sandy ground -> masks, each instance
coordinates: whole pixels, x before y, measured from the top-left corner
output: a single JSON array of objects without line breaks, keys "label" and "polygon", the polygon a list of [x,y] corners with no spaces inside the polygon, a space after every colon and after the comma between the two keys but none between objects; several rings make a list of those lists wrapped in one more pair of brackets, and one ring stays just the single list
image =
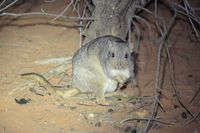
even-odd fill
[{"label": "sandy ground", "polygon": [[[133,120],[128,122],[120,123],[123,119],[142,117],[140,118],[148,117],[152,108],[152,103],[154,94],[156,62],[157,62],[157,49],[158,45],[150,43],[146,33],[144,33],[139,55],[137,62],[138,72],[136,77],[139,88],[141,91],[141,97],[132,99],[120,98],[108,98],[107,100],[112,101],[112,106],[106,106],[94,105],[96,106],[81,105],[80,101],[94,101],[94,99],[89,99],[84,95],[67,99],[63,99],[53,96],[40,96],[30,92],[28,88],[24,90],[15,92],[11,95],[8,94],[14,89],[27,81],[19,79],[20,74],[28,72],[35,72],[43,74],[59,64],[48,64],[46,65],[36,64],[35,61],[48,58],[67,57],[72,56],[75,51],[79,48],[79,34],[78,29],[60,25],[52,25],[46,24],[47,20],[39,18],[14,19],[13,21],[7,20],[5,17],[1,23],[0,32],[0,122],[0,132],[5,133],[111,133],[134,132],[135,129],[145,127],[145,121],[137,121]],[[180,93],[181,101],[190,109],[192,113],[197,113],[200,109],[200,94],[196,97],[192,103],[190,101],[196,92],[200,87],[200,60],[199,42],[191,41],[189,28],[187,24],[183,22],[179,22],[173,30],[168,42],[173,49],[171,50],[173,62],[175,65],[175,75],[177,87]],[[170,133],[174,132],[181,133],[191,133],[195,131],[200,131],[200,124],[195,121],[189,124],[186,124],[191,118],[189,114],[184,110],[178,102],[174,93],[169,77],[169,65],[167,61],[162,63],[166,63],[166,67],[165,79],[163,85],[163,89],[160,102],[163,108],[158,110],[157,119],[170,123],[170,125],[158,123],[154,124],[150,132],[155,133]],[[27,10],[33,10],[44,9],[47,11],[61,11],[64,6],[63,1],[58,1],[52,4],[41,1],[37,2],[35,1],[26,5]],[[130,84],[123,92],[131,97],[136,95],[136,88],[132,88]],[[23,98],[29,101],[27,104],[19,104],[15,101]],[[23,7],[17,7],[18,10],[26,9]],[[68,21],[65,25],[74,23]],[[167,60],[165,54],[161,57]],[[4,21],[9,23],[3,26]]]}]

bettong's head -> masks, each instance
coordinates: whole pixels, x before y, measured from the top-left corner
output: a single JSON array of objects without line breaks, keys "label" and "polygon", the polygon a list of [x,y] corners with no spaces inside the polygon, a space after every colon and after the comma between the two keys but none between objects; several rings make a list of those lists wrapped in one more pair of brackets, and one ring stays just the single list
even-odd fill
[{"label": "bettong's head", "polygon": [[108,41],[109,45],[108,51],[105,58],[106,58],[106,67],[108,72],[111,77],[120,78],[115,80],[126,80],[132,76],[133,74],[134,65],[134,61],[133,56],[130,51],[131,51],[128,46],[128,44],[123,41],[118,41],[114,42]]}]

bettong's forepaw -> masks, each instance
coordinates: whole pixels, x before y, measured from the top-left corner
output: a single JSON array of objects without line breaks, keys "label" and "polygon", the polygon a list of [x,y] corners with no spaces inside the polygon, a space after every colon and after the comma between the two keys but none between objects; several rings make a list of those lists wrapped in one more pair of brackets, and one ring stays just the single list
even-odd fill
[{"label": "bettong's forepaw", "polygon": [[111,103],[105,100],[105,98],[96,98],[96,100],[97,104],[105,106],[109,106]]}]

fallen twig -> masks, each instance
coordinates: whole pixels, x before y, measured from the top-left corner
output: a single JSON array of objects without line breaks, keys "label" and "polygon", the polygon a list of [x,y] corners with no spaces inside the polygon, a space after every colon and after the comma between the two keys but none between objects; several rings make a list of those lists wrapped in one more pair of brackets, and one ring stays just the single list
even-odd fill
[{"label": "fallen twig", "polygon": [[[3,12],[4,11],[16,3],[18,0],[15,0],[13,1],[9,4],[4,7],[5,8],[0,9],[0,12]],[[1,5],[3,5],[6,1],[6,0],[2,2]]]},{"label": "fallen twig", "polygon": [[0,7],[7,1],[5,0],[4,0],[0,3]]},{"label": "fallen twig", "polygon": [[[48,13],[47,13],[43,11],[41,12],[36,12],[22,13],[16,13],[4,12],[0,14],[0,16],[9,16],[18,17],[33,16],[45,16],[54,17],[58,16],[58,14]],[[67,16],[62,15],[58,17],[60,18],[67,19],[82,20],[94,20],[94,18],[90,17],[81,17]]]},{"label": "fallen twig", "polygon": [[186,123],[189,124],[194,121],[196,120],[197,121],[196,119],[198,118],[200,114],[200,109],[199,112],[197,112],[193,118],[188,122]]},{"label": "fallen twig", "polygon": [[67,62],[71,63],[72,61],[72,57],[64,57],[62,58],[52,58],[40,60],[36,60],[35,63],[38,64],[43,64],[41,65],[45,64],[56,63],[67,63]]},{"label": "fallen twig", "polygon": [[191,104],[200,92],[200,86],[196,91],[190,102]]},{"label": "fallen twig", "polygon": [[[138,121],[148,121],[148,118],[127,118],[129,119],[125,119],[120,122],[120,124],[122,124],[126,122],[135,120]],[[175,122],[166,122],[161,120],[155,119],[150,120],[153,121],[164,124],[171,125],[175,125]]]},{"label": "fallen twig", "polygon": [[71,0],[71,1],[63,11],[53,19],[50,21],[52,22],[56,20],[62,16],[63,16],[63,15],[69,8],[72,4],[73,4],[74,0]]},{"label": "fallen twig", "polygon": [[156,24],[158,29],[162,36],[161,35],[161,40],[162,40],[158,49],[157,58],[156,75],[155,90],[155,94],[153,106],[151,113],[151,115],[148,120],[146,127],[144,131],[144,133],[147,133],[152,124],[152,121],[156,115],[158,106],[158,99],[160,95],[161,88],[160,77],[161,60],[161,56],[162,50],[164,46],[166,40],[168,36],[169,32],[171,29],[175,21],[176,17],[176,13],[174,13],[174,15],[170,21],[170,22],[167,28],[165,28],[165,25],[163,25],[165,30],[164,29],[164,33],[163,31],[158,23],[157,16],[157,0],[155,2],[155,12]]}]

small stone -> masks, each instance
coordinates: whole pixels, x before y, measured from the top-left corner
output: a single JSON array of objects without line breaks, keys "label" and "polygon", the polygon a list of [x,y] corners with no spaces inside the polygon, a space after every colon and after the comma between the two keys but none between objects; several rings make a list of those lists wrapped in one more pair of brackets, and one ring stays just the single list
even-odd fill
[{"label": "small stone", "polygon": [[58,104],[58,108],[62,109],[63,108],[66,106],[62,103],[60,104]]},{"label": "small stone", "polygon": [[109,109],[108,110],[109,113],[113,113],[115,111],[111,108]]},{"label": "small stone", "polygon": [[78,107],[75,106],[70,107],[71,110],[74,110]]},{"label": "small stone", "polygon": [[95,127],[101,127],[101,122],[97,122],[95,125]]},{"label": "small stone", "polygon": [[182,112],[181,115],[183,119],[187,119],[187,114],[184,112]]},{"label": "small stone", "polygon": [[190,78],[194,76],[191,74],[189,74],[188,77],[190,77]]},{"label": "small stone", "polygon": [[124,131],[125,132],[129,132],[131,129],[131,127],[129,126],[125,128]]},{"label": "small stone", "polygon": [[21,104],[25,104],[30,103],[28,102],[32,100],[30,99],[20,98],[22,99],[17,100],[19,99],[15,99],[16,103]]},{"label": "small stone", "polygon": [[121,101],[123,99],[119,98],[118,97],[118,101]]},{"label": "small stone", "polygon": [[174,109],[176,109],[180,107],[178,105],[174,105]]},{"label": "small stone", "polygon": [[95,114],[91,113],[89,113],[86,117],[87,119],[92,120],[95,118]]}]

